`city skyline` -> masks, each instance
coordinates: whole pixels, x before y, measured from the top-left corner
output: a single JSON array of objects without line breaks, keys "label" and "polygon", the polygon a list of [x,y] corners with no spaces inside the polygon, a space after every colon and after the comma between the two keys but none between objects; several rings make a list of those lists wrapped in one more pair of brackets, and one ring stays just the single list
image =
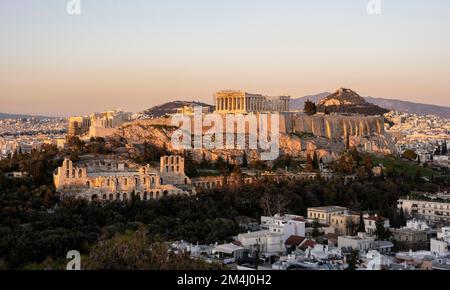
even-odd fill
[{"label": "city skyline", "polygon": [[390,98],[422,103],[450,106],[450,85],[445,76],[450,75],[450,40],[444,36],[450,34],[450,2],[442,0],[436,1],[431,5],[426,1],[382,1],[382,14],[368,15],[366,9],[367,1],[354,0],[341,3],[334,1],[284,1],[280,4],[269,1],[229,1],[221,3],[213,1],[132,1],[117,1],[107,6],[105,1],[82,1],[82,15],[68,15],[66,9],[67,1],[32,1],[22,2],[6,0],[0,3],[0,36],[2,52],[0,56],[0,112],[60,116],[76,115],[118,107],[129,111],[138,112],[172,100],[200,101],[212,104],[214,92],[223,89],[236,89],[271,95],[289,95],[295,98],[327,91],[331,92],[340,87],[349,87],[363,96]]}]

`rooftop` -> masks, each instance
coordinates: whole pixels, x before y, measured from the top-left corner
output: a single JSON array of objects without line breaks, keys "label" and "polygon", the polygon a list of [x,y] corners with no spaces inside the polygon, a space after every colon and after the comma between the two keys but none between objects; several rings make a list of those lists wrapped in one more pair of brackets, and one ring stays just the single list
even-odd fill
[{"label": "rooftop", "polygon": [[338,206],[326,206],[324,207],[318,207],[308,208],[308,211],[311,210],[325,212],[331,212],[344,211],[348,210],[347,208]]}]

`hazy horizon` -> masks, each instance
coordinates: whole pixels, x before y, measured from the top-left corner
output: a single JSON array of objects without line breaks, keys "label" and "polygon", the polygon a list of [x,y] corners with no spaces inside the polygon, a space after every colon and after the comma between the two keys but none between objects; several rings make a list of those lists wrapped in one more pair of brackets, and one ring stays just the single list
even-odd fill
[{"label": "hazy horizon", "polygon": [[294,98],[326,92],[333,92],[340,87],[349,87],[361,95],[444,106],[450,106],[450,10],[450,0],[412,0],[382,1],[382,15],[369,15],[366,11],[367,0],[332,1],[328,0],[303,1],[299,0],[230,0],[226,1],[200,0],[130,1],[82,0],[82,15],[68,15],[66,11],[67,0],[28,1],[2,0],[0,6],[0,113],[57,116],[77,115],[117,108],[138,112],[169,101],[182,100],[212,103],[214,92],[224,89],[237,89],[270,95],[290,95]]}]

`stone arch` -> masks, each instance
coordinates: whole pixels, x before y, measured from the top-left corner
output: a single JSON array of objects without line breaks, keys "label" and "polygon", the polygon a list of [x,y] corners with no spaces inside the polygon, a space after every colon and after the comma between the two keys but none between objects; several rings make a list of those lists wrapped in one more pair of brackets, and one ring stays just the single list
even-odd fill
[{"label": "stone arch", "polygon": [[109,194],[109,199],[111,202],[114,198],[113,194]]},{"label": "stone arch", "polygon": [[155,199],[158,199],[160,195],[159,191],[156,191],[155,195]]},{"label": "stone arch", "polygon": [[123,200],[128,200],[128,195],[125,191],[125,193],[123,193]]},{"label": "stone arch", "polygon": [[93,194],[91,198],[92,201],[97,201],[98,199],[98,195],[97,194]]},{"label": "stone arch", "polygon": [[145,192],[144,191],[143,200],[148,200],[148,194],[149,193]]},{"label": "stone arch", "polygon": [[89,189],[90,185],[90,181],[87,181],[86,184],[86,185]]},{"label": "stone arch", "polygon": [[163,196],[167,196],[169,193],[166,189],[163,193]]},{"label": "stone arch", "polygon": [[116,193],[116,200],[121,200],[121,196],[120,193]]},{"label": "stone arch", "polygon": [[150,199],[153,199],[154,197],[154,193],[152,190],[150,193]]},{"label": "stone arch", "polygon": [[107,200],[107,196],[108,195],[104,194],[103,193],[102,200],[106,201]]}]

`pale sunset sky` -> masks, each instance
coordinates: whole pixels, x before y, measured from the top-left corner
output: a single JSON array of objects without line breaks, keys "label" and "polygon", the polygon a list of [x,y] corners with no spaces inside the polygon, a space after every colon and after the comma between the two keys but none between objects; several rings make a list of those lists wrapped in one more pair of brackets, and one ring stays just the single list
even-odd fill
[{"label": "pale sunset sky", "polygon": [[120,108],[136,112],[172,100],[193,100],[213,103],[213,93],[222,89],[237,89],[270,95],[286,94],[297,97],[348,87],[365,96],[381,97],[450,106],[450,0],[381,0],[381,15],[368,15],[366,7],[369,0],[109,0],[81,0],[81,15],[69,15],[66,10],[67,0],[0,0],[0,112],[63,116]]}]

